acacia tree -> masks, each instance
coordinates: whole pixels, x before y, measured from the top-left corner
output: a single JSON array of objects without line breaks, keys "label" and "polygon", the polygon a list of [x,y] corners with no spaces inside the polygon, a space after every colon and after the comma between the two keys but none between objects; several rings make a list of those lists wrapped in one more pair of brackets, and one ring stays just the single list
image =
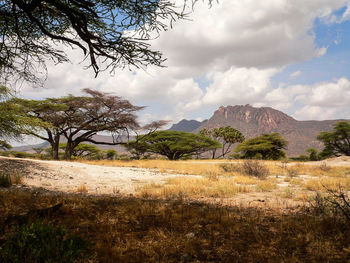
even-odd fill
[{"label": "acacia tree", "polygon": [[334,155],[334,156],[338,156],[345,155],[350,156],[350,124],[346,122],[339,122],[334,125],[333,131],[327,132],[321,132],[317,137],[317,139],[324,143],[325,148],[323,150],[320,154],[322,156],[326,157]]},{"label": "acacia tree", "polygon": [[286,149],[288,142],[278,133],[273,133],[269,134],[263,134],[255,138],[249,139],[245,141],[236,147],[235,151],[242,153],[242,158],[252,159],[259,158],[257,159],[277,160],[282,158],[286,156],[286,153],[282,150]]},{"label": "acacia tree", "polygon": [[202,129],[200,132],[201,135],[207,136],[214,139],[219,141],[222,145],[221,149],[221,153],[222,154],[217,157],[216,158],[216,153],[217,149],[213,149],[212,152],[212,159],[223,157],[223,158],[230,152],[231,148],[235,143],[239,143],[244,142],[245,138],[241,132],[229,126],[225,126],[227,127],[222,127],[211,129]]},{"label": "acacia tree", "polygon": [[176,160],[182,157],[189,156],[195,154],[202,153],[209,150],[216,148],[220,148],[222,144],[210,138],[200,135],[182,131],[171,131],[168,130],[164,131],[157,131],[142,137],[136,144],[140,144],[146,149],[145,152],[149,152],[158,154],[166,156],[170,160]]},{"label": "acacia tree", "polygon": [[[0,41],[0,70],[1,76],[16,76],[32,82],[38,80],[36,75],[38,64],[45,67],[45,61],[49,59],[53,60],[57,63],[68,62],[69,58],[58,46],[63,45],[81,49],[84,56],[89,62],[89,66],[93,69],[96,75],[101,71],[108,69],[112,71],[118,67],[132,66],[139,67],[150,65],[161,66],[164,59],[160,51],[152,50],[148,41],[158,36],[160,32],[167,29],[175,20],[186,18],[186,14],[197,0],[185,0],[183,5],[176,4],[176,1],[168,0],[73,0],[69,1],[63,0],[2,0],[0,4],[0,34],[2,41]],[[212,0],[208,0],[210,4]]]},{"label": "acacia tree", "polygon": [[[108,145],[127,144],[121,141],[124,135],[128,136],[130,131],[142,129],[152,130],[164,125],[164,121],[154,122],[141,128],[138,122],[135,113],[144,107],[134,106],[128,101],[113,95],[88,89],[83,90],[88,95],[79,97],[70,95],[65,97],[42,100],[23,100],[17,99],[16,102],[23,107],[22,111],[26,113],[29,117],[37,118],[42,121],[37,131],[28,131],[26,133],[48,141],[51,145],[53,159],[58,159],[59,142],[61,137],[64,136],[66,140],[65,159],[71,159],[74,150],[80,143],[87,142]],[[102,141],[98,141],[93,137],[100,132],[108,132],[112,138],[111,142]],[[42,131],[46,131],[46,136],[42,135]]]}]

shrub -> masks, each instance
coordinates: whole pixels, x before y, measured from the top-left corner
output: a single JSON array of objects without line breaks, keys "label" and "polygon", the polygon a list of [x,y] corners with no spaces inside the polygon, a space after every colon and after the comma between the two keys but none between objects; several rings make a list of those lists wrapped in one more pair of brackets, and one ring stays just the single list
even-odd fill
[{"label": "shrub", "polygon": [[260,178],[266,178],[269,174],[269,170],[264,164],[259,162],[260,161],[252,160],[245,160],[240,166],[240,172],[246,175],[252,176]]},{"label": "shrub", "polygon": [[341,187],[336,191],[327,189],[328,195],[322,196],[318,191],[314,201],[311,205],[315,211],[319,214],[330,217],[335,218],[333,219],[343,221],[349,224],[350,222],[350,200],[348,195]]},{"label": "shrub", "polygon": [[296,177],[298,175],[299,171],[300,170],[296,167],[286,167],[285,170],[288,177]]},{"label": "shrub", "polygon": [[5,237],[5,241],[0,248],[0,261],[3,262],[84,262],[92,256],[92,253],[90,249],[91,246],[89,242],[69,233],[64,227],[58,227],[40,222],[35,222],[28,226],[26,225],[20,228],[13,234]]},{"label": "shrub", "polygon": [[9,174],[5,173],[1,173],[3,174],[0,174],[0,187],[10,187],[12,185],[11,180]]},{"label": "shrub", "polygon": [[20,184],[22,181],[22,174],[18,173],[20,172],[14,171],[10,172],[6,171],[2,171],[1,173],[0,171],[0,187],[9,187],[14,184]]},{"label": "shrub", "polygon": [[220,164],[219,166],[223,171],[227,173],[236,172],[240,172],[240,165],[236,164],[228,163],[222,163],[224,164]]},{"label": "shrub", "polygon": [[331,170],[331,166],[330,168],[326,163],[323,163],[317,167],[322,171],[326,172]]}]

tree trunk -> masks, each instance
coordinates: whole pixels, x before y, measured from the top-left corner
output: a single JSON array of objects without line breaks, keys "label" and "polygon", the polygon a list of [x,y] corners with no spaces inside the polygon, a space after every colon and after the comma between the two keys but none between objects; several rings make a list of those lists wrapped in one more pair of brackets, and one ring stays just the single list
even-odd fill
[{"label": "tree trunk", "polygon": [[71,160],[71,157],[73,153],[74,148],[74,144],[73,146],[72,142],[69,141],[68,140],[66,145],[64,159],[67,160]]},{"label": "tree trunk", "polygon": [[52,142],[51,145],[52,150],[51,155],[52,153],[52,158],[55,160],[59,160],[59,153],[58,155],[59,149],[59,142],[60,141],[56,140]]},{"label": "tree trunk", "polygon": [[215,159],[216,149],[212,151],[212,159]]}]

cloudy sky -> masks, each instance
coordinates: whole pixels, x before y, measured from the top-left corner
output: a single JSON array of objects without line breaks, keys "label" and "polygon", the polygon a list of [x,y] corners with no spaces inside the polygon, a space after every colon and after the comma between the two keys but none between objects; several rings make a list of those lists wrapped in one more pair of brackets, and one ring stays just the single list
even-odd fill
[{"label": "cloudy sky", "polygon": [[345,118],[350,119],[350,0],[345,0],[222,0],[210,8],[199,0],[191,17],[191,21],[182,21],[175,23],[173,29],[163,33],[160,37],[152,42],[153,48],[161,50],[168,59],[165,64],[166,68],[149,67],[145,70],[132,71],[126,70],[115,72],[114,77],[106,73],[100,74],[96,80],[92,71],[82,69],[80,50],[66,52],[76,64],[48,65],[49,77],[43,89],[22,86],[20,96],[28,98],[36,98],[55,97],[69,94],[78,94],[82,88],[91,88],[106,92],[112,92],[129,100],[138,105],[144,105],[148,107],[139,114],[142,121],[165,119],[177,122],[183,118],[201,120],[210,117],[219,106],[224,105],[250,104],[254,106],[269,106],[282,111],[299,120]]}]

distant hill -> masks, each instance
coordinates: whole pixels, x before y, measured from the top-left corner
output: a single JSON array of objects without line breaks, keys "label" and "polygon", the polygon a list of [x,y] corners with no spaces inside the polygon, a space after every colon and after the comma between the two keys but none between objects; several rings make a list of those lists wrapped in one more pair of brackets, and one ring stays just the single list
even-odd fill
[{"label": "distant hill", "polygon": [[263,133],[270,133],[277,132],[287,139],[289,143],[287,153],[290,156],[295,156],[301,154],[305,154],[305,149],[313,147],[320,149],[323,147],[321,142],[316,140],[317,135],[322,131],[327,131],[332,130],[333,126],[332,125],[340,121],[350,121],[348,120],[302,121],[295,120],[295,119],[282,112],[269,107],[262,107],[258,108],[247,105],[237,105],[233,106],[221,107],[214,112],[213,116],[194,131],[197,132],[204,128],[211,128],[225,126],[230,126],[239,130],[248,138],[256,137]]},{"label": "distant hill", "polygon": [[180,123],[174,124],[173,124],[171,128],[168,130],[177,131],[182,131],[191,132],[198,128],[206,122],[208,120],[205,120],[201,122],[194,120],[188,120],[184,119],[179,122]]}]

